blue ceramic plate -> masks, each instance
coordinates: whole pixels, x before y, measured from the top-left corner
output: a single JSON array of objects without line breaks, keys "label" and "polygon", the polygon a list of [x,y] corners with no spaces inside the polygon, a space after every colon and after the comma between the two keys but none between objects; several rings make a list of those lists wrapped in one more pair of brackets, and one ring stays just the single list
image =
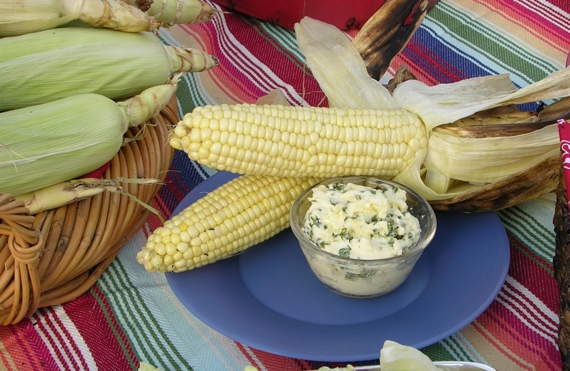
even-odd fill
[{"label": "blue ceramic plate", "polygon": [[[294,358],[332,362],[346,362],[377,359],[384,341],[388,339],[419,348],[433,344],[463,328],[479,316],[492,302],[504,283],[510,262],[509,242],[504,228],[496,213],[466,214],[437,212],[438,226],[434,241],[428,246],[409,277],[401,287],[386,296],[372,299],[351,299],[332,293],[322,286],[313,275],[294,236],[289,229],[241,254],[208,266],[186,272],[166,275],[169,285],[185,307],[208,326],[237,341],[263,351]],[[200,197],[236,176],[221,171],[200,184],[182,201],[175,211],[177,213]]]}]

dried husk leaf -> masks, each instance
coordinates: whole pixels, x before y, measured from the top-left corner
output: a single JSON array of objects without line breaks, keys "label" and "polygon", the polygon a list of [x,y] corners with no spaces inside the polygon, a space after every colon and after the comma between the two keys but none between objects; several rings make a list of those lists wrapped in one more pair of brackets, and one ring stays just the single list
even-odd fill
[{"label": "dried husk leaf", "polygon": [[[570,71],[566,69],[557,72],[534,84],[518,89],[506,74],[473,78],[450,84],[428,86],[401,71],[400,76],[388,86],[397,105],[418,114],[425,123],[433,142],[431,149],[441,147],[445,142],[449,149],[446,153],[461,152],[451,172],[447,168],[449,160],[444,153],[433,152],[425,162],[421,155],[394,179],[413,188],[437,206],[446,209],[473,211],[487,211],[510,206],[539,196],[552,191],[552,182],[557,182],[557,172],[552,169],[559,150],[558,133],[552,121],[569,112],[565,104],[545,111],[543,118],[539,112],[522,112],[516,108],[516,104],[563,98],[569,95]],[[327,28],[316,21],[304,19],[297,27],[299,45],[307,57],[307,63],[332,105],[339,107],[385,108],[386,99],[371,98],[383,90],[375,84],[369,85],[373,75],[374,61],[364,60],[368,75],[364,77],[361,72],[362,65],[348,44],[345,34],[331,26]],[[469,145],[473,150],[467,151]]]},{"label": "dried husk leaf", "polygon": [[384,109],[396,107],[393,99],[388,90],[378,81],[369,76],[364,63],[358,51],[345,34],[333,26],[306,16],[295,27],[296,37],[300,49],[306,58],[306,62],[327,98],[331,107],[356,108],[377,108]]},{"label": "dried husk leaf", "polygon": [[429,139],[428,150],[423,165],[429,169],[436,169],[452,179],[456,180],[482,184],[495,182],[513,174],[523,171],[559,153],[558,129],[556,125],[549,125],[540,129],[519,135],[478,138],[457,136],[447,131],[434,130]]}]

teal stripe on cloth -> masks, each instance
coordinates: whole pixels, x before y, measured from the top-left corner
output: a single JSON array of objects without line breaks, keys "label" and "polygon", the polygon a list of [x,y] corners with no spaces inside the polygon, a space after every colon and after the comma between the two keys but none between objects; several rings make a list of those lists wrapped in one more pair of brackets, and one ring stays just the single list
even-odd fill
[{"label": "teal stripe on cloth", "polygon": [[[482,357],[475,351],[473,347],[466,348],[463,344],[468,344],[468,342],[462,334],[463,333],[459,332],[455,334],[442,341],[443,346],[452,354],[453,359],[460,359],[468,361],[482,361]],[[475,358],[473,355],[473,353],[477,355]]]},{"label": "teal stripe on cloth", "polygon": [[258,26],[269,36],[272,37],[268,41],[278,44],[292,56],[295,58],[294,62],[300,66],[305,64],[305,59],[304,55],[300,51],[296,39],[295,35],[293,31],[285,30],[276,25],[266,22],[259,22]]},{"label": "teal stripe on cloth", "polygon": [[113,309],[118,309],[114,315],[122,328],[128,329],[129,342],[138,358],[165,371],[178,370],[209,371],[217,370],[240,371],[249,363],[232,340],[218,333],[204,324],[188,311],[180,302],[169,287],[164,274],[146,272],[142,266],[136,262],[136,254],[147,240],[144,234],[139,231],[121,250],[117,258],[111,265],[98,285],[110,302]]}]

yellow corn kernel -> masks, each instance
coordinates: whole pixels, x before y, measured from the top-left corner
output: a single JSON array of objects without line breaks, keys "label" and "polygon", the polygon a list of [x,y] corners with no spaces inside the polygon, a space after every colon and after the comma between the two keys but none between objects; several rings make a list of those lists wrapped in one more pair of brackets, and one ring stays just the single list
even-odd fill
[{"label": "yellow corn kernel", "polygon": [[277,176],[308,176],[329,177],[345,175],[368,175],[393,178],[418,156],[424,156],[427,149],[428,137],[424,124],[417,115],[405,110],[342,109],[338,108],[263,106],[243,104],[239,105],[224,105],[200,107],[185,115],[175,128],[170,143],[174,148],[184,150],[190,158],[208,167],[243,174],[253,174]]},{"label": "yellow corn kernel", "polygon": [[[249,175],[243,175],[206,194],[166,222],[149,236],[146,244],[137,255],[137,261],[144,266],[147,271],[172,272],[180,272],[200,267],[234,255],[275,235],[289,226],[289,212],[294,201],[304,190],[323,179],[309,177],[301,178]],[[200,213],[202,217],[194,220],[195,213]]]}]

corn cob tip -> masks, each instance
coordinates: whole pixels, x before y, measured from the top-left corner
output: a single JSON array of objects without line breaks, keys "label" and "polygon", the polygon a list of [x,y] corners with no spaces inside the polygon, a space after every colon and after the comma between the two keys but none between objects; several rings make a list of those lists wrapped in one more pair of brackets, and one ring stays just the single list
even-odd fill
[{"label": "corn cob tip", "polygon": [[165,46],[172,60],[173,72],[200,72],[205,71],[217,66],[219,62],[218,58],[199,49],[174,46]]}]

